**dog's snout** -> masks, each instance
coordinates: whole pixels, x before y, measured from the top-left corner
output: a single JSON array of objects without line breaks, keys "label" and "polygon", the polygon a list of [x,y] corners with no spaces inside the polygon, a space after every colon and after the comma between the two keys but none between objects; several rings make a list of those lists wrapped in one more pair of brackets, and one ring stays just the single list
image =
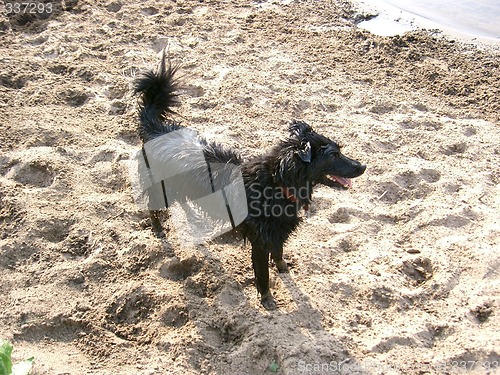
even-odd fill
[{"label": "dog's snout", "polygon": [[350,178],[354,178],[359,176],[363,174],[366,170],[367,166],[354,159],[352,159],[345,157],[346,160],[350,166],[350,171],[351,172],[347,173],[352,175],[348,176]]},{"label": "dog's snout", "polygon": [[332,170],[331,174],[347,178],[355,178],[363,174],[366,170],[367,166],[354,159],[349,158],[344,155],[343,154],[342,158],[338,159],[338,164],[335,165],[335,170]]},{"label": "dog's snout", "polygon": [[362,164],[358,162],[356,162],[356,165],[354,169],[353,174],[351,177],[352,178],[361,176],[365,171],[366,169],[366,165]]}]

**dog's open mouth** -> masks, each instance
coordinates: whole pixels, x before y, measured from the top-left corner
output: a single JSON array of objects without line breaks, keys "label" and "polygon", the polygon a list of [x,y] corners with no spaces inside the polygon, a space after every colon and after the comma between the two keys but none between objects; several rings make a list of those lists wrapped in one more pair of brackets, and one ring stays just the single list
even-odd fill
[{"label": "dog's open mouth", "polygon": [[346,178],[334,175],[327,175],[322,178],[319,182],[320,183],[327,186],[332,187],[339,187],[339,185],[347,189],[352,188],[352,181],[350,178]]},{"label": "dog's open mouth", "polygon": [[347,178],[345,178],[333,175],[330,175],[326,177],[334,182],[336,182],[343,186],[345,188],[352,188],[352,183],[351,179]]}]

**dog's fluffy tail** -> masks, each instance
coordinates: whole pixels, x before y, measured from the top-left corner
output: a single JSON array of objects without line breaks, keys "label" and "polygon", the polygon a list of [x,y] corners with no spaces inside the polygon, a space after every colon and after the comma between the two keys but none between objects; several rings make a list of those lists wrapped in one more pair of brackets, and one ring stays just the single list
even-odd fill
[{"label": "dog's fluffy tail", "polygon": [[172,66],[167,60],[164,51],[160,66],[156,72],[151,70],[145,73],[135,81],[134,88],[134,92],[140,95],[140,114],[141,126],[139,130],[141,138],[145,141],[179,128],[179,125],[173,121],[167,120],[167,115],[175,113],[172,108],[179,104],[177,94],[178,84],[174,76],[177,70],[178,66]]},{"label": "dog's fluffy tail", "polygon": [[179,104],[176,93],[178,86],[174,76],[177,70],[177,66],[172,66],[166,59],[164,51],[163,53],[160,66],[157,72],[151,71],[147,72],[140,78],[136,80],[134,89],[135,93],[141,95],[142,105],[146,108],[154,108],[160,118],[169,113],[175,113],[171,108]]},{"label": "dog's fluffy tail", "polygon": [[178,105],[177,94],[178,84],[174,77],[177,70],[177,66],[172,66],[169,61],[167,66],[167,63],[165,53],[163,53],[161,64],[157,72],[151,71],[146,72],[143,76],[136,80],[134,89],[136,94],[141,94],[142,105],[146,108],[154,108],[157,112],[159,117],[174,112],[171,107]]}]

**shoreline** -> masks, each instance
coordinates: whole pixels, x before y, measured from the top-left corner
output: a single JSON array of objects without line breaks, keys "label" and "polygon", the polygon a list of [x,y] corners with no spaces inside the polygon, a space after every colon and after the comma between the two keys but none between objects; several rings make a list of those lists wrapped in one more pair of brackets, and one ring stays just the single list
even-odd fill
[{"label": "shoreline", "polygon": [[[383,0],[351,0],[351,4],[355,10],[362,14],[367,14],[376,16],[365,21],[360,22],[358,26],[380,36],[389,36],[400,35],[405,32],[421,30],[437,30],[439,34],[450,40],[457,40],[462,43],[474,45],[482,49],[487,49],[497,53],[500,53],[500,38],[489,37],[471,33],[464,30],[460,30],[442,24],[414,13],[405,10]],[[384,33],[384,30],[394,30],[396,34]]]}]

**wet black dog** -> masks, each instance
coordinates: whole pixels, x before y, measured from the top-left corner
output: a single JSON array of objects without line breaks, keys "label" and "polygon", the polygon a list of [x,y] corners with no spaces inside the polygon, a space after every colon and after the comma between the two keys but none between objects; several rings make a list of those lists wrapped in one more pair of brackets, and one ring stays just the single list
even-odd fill
[{"label": "wet black dog", "polygon": [[[283,258],[283,247],[289,236],[297,227],[301,220],[299,214],[302,209],[308,210],[314,186],[319,183],[334,186],[352,187],[350,179],[362,175],[366,169],[364,165],[343,155],[338,144],[324,136],[317,133],[306,123],[294,120],[289,127],[289,137],[278,143],[270,152],[246,162],[235,152],[215,143],[211,143],[201,139],[203,154],[207,163],[220,163],[237,166],[242,172],[248,207],[248,216],[236,227],[252,244],[252,262],[255,275],[255,281],[263,305],[269,309],[275,308],[276,304],[269,288],[269,256],[273,259],[279,272],[288,272],[288,267]],[[135,90],[141,97],[139,133],[144,143],[171,132],[182,129],[180,125],[167,117],[177,103],[176,89],[178,85],[174,79],[175,68],[166,65],[164,57],[158,72],[150,71],[136,81]],[[152,223],[155,231],[160,232],[162,228],[156,212],[152,212]],[[171,151],[180,155],[180,150]]]}]

